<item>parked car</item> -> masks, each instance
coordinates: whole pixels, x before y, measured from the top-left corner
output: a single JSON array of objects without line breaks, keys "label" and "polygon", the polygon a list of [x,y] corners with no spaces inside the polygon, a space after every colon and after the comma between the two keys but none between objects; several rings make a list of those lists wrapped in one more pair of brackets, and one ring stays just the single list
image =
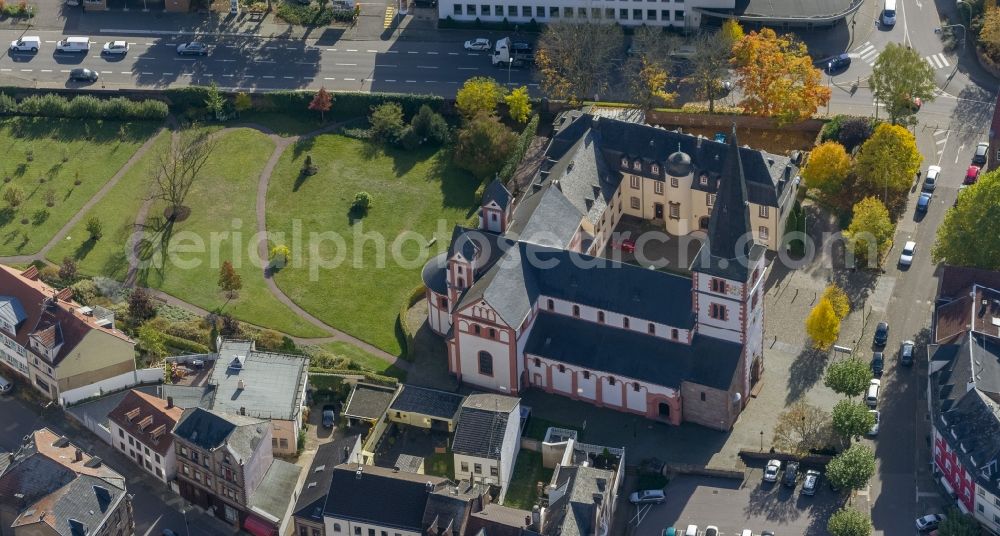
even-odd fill
[{"label": "parked car", "polygon": [[906,241],[901,251],[899,262],[900,266],[910,266],[912,262],[914,256],[916,244],[914,241]]},{"label": "parked car", "polygon": [[945,514],[929,514],[916,519],[916,529],[922,531],[926,531],[936,529],[938,526],[945,518]]},{"label": "parked car", "polygon": [[685,530],[684,535],[685,536],[698,536],[698,526],[696,525],[688,525]]},{"label": "parked car", "polygon": [[811,496],[815,495],[819,482],[820,476],[820,472],[815,470],[807,470],[803,485],[801,492],[804,495]]},{"label": "parked car", "polygon": [[837,72],[848,67],[851,62],[851,58],[848,53],[844,53],[830,59],[827,64],[827,72],[832,73]]},{"label": "parked car", "polygon": [[488,39],[484,38],[476,38],[478,39],[469,40],[464,43],[464,49],[471,51],[485,51],[491,49],[491,43]]},{"label": "parked car", "polygon": [[868,410],[874,416],[875,422],[866,435],[873,436],[878,435],[880,420],[880,412],[876,410]]},{"label": "parked car", "polygon": [[775,536],[774,532],[770,530],[765,530],[761,532],[761,536]]},{"label": "parked car", "polygon": [[916,206],[916,211],[919,213],[923,213],[927,212],[932,196],[929,192],[924,192],[919,195]]},{"label": "parked car", "polygon": [[93,83],[97,81],[99,77],[98,72],[84,68],[75,68],[70,71],[69,76],[69,81],[84,81]]},{"label": "parked car", "polygon": [[176,49],[177,54],[182,55],[198,55],[205,56],[208,52],[208,46],[199,42],[189,42],[185,43],[179,44]]},{"label": "parked car", "polygon": [[0,377],[0,394],[5,394],[10,392],[13,390],[14,384],[10,381],[5,378]]},{"label": "parked car", "polygon": [[28,52],[35,53],[39,50],[41,41],[39,36],[24,36],[16,40],[12,41],[9,48],[10,52]]},{"label": "parked car", "polygon": [[913,357],[915,346],[914,340],[906,340],[901,344],[899,360],[902,365],[908,366],[912,366],[913,362]]},{"label": "parked car", "polygon": [[889,324],[883,321],[878,324],[875,331],[874,338],[874,344],[879,347],[884,346],[887,342],[889,331]]},{"label": "parked car", "polygon": [[122,41],[112,41],[105,43],[102,49],[102,54],[111,55],[125,55],[129,50],[129,45],[127,41],[120,40]]},{"label": "parked car", "polygon": [[799,464],[793,461],[788,463],[785,468],[784,476],[782,481],[785,486],[794,488],[797,483],[798,470]]},{"label": "parked car", "polygon": [[781,469],[781,463],[778,459],[773,459],[768,461],[764,473],[763,480],[767,482],[776,482]]},{"label": "parked car", "polygon": [[662,532],[662,536],[677,536],[677,533],[675,527],[665,527]]},{"label": "parked car", "polygon": [[938,178],[941,171],[940,166],[933,165],[928,167],[927,173],[926,173],[923,185],[923,191],[933,191],[936,187],[936,183]]},{"label": "parked car", "polygon": [[162,536],[178,536],[175,531],[166,528],[162,530]]},{"label": "parked car", "polygon": [[865,402],[873,410],[877,405],[881,382],[879,379],[871,379],[866,393]]},{"label": "parked car", "polygon": [[875,351],[873,355],[870,366],[874,376],[878,377],[882,376],[884,369],[884,354],[880,351]]},{"label": "parked car", "polygon": [[615,248],[627,253],[634,253],[636,248],[636,244],[634,240],[629,238],[621,238],[613,241],[613,245]]},{"label": "parked car", "polygon": [[56,43],[56,51],[60,52],[85,53],[89,51],[90,47],[89,37],[68,37],[62,40],[61,40]]},{"label": "parked car", "polygon": [[718,527],[712,525],[708,525],[710,526],[707,526],[705,531],[704,536],[717,536],[719,535],[719,531]]},{"label": "parked car", "polygon": [[335,423],[336,418],[335,407],[331,405],[324,405],[322,411],[322,423],[323,427],[328,428],[333,428]]},{"label": "parked car", "polygon": [[662,504],[665,500],[665,493],[661,490],[639,490],[641,491],[634,492],[628,497],[631,504]]},{"label": "parked car", "polygon": [[963,183],[967,185],[975,184],[979,177],[981,169],[979,166],[974,165],[970,165],[967,170]]},{"label": "parked car", "polygon": [[988,160],[989,143],[985,142],[981,142],[977,144],[972,160],[972,163],[977,165],[982,166],[986,165]]}]

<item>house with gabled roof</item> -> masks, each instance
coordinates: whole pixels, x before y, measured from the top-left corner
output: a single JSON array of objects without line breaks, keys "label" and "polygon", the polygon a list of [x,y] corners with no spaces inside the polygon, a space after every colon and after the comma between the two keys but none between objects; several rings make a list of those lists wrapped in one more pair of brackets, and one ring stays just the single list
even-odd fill
[{"label": "house with gabled roof", "polygon": [[473,482],[496,485],[501,488],[499,503],[503,501],[509,486],[520,445],[521,419],[520,398],[485,393],[468,395],[462,403],[451,447],[454,458],[455,480],[467,479]]},{"label": "house with gabled roof", "polygon": [[116,407],[109,412],[108,416],[112,446],[127,456],[141,468],[163,482],[168,483],[174,479],[176,472],[176,457],[173,439],[171,432],[183,413],[182,409],[174,405],[172,397],[164,400],[138,390],[129,390]]}]

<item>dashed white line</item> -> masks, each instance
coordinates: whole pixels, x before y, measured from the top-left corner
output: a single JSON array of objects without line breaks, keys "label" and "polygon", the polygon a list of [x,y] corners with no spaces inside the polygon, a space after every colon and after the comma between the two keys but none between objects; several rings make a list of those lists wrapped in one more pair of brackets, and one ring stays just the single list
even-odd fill
[{"label": "dashed white line", "polygon": [[417,66],[418,69],[436,69],[439,67],[435,66]]},{"label": "dashed white line", "polygon": [[439,83],[435,80],[427,80],[423,82],[426,83]]},{"label": "dashed white line", "polygon": [[405,80],[406,83],[415,83],[418,81],[414,80]]},{"label": "dashed white line", "polygon": [[[32,69],[20,69],[20,72],[32,72]],[[103,70],[102,72],[104,72]]]},{"label": "dashed white line", "polygon": [[149,72],[140,72],[140,75],[145,75],[147,76],[152,75],[155,73]]},{"label": "dashed white line", "polygon": [[430,55],[436,55],[439,53],[435,51],[428,51],[427,54]]},{"label": "dashed white line", "polygon": [[391,50],[387,51],[384,53],[391,54],[395,54],[399,53],[399,51]]},{"label": "dashed white line", "polygon": [[175,46],[178,44],[176,43],[168,42],[163,44],[170,46]]},{"label": "dashed white line", "polygon": [[[0,72],[10,72],[11,70],[12,69],[6,68],[0,68]],[[68,70],[66,71],[62,71],[65,72],[69,72]]]},{"label": "dashed white line", "polygon": [[41,69],[40,72],[47,73],[49,73],[53,71],[50,69]]},{"label": "dashed white line", "polygon": [[356,79],[354,78],[344,78],[345,81],[356,81]]},{"label": "dashed white line", "polygon": [[128,75],[132,74],[131,71],[123,71],[119,73],[122,74]]},{"label": "dashed white line", "polygon": [[393,83],[397,81],[394,79],[386,79],[383,81],[388,82],[390,82]]},{"label": "dashed white line", "polygon": [[317,62],[295,62],[296,64],[305,65],[313,65]]},{"label": "dashed white line", "polygon": [[237,60],[233,59],[220,59],[214,61],[225,62],[234,62]]},{"label": "dashed white line", "polygon": [[334,65],[339,66],[357,66],[357,64],[352,64],[354,63],[349,64],[343,63],[337,63]]},{"label": "dashed white line", "polygon": [[269,79],[273,79],[276,77],[272,75],[263,75],[262,78]]},{"label": "dashed white line", "polygon": [[327,48],[326,51],[337,52],[337,49],[333,48]]},{"label": "dashed white line", "polygon": [[406,53],[411,54],[419,54],[419,52],[417,51],[409,51]]},{"label": "dashed white line", "polygon": [[347,52],[356,52],[359,50],[355,49],[346,49]]},{"label": "dashed white line", "polygon": [[232,78],[235,76],[232,74],[223,74],[222,77]]},{"label": "dashed white line", "polygon": [[324,80],[336,80],[336,78],[330,77],[325,77]]},{"label": "dashed white line", "polygon": [[275,50],[278,48],[273,46],[271,47],[264,47],[265,50]]},{"label": "dashed white line", "polygon": [[58,41],[52,40],[46,40],[43,42],[48,43],[55,43]]},{"label": "dashed white line", "polygon": [[364,82],[367,82],[372,83],[370,82],[375,82],[375,80],[370,78],[366,78],[361,80]]},{"label": "dashed white line", "polygon": [[397,67],[397,65],[391,64],[376,64],[375,67],[380,68],[393,68]]},{"label": "dashed white line", "polygon": [[171,72],[163,72],[165,73],[161,73],[165,76],[174,76],[175,73]]},{"label": "dashed white line", "polygon": [[476,67],[458,67],[458,70],[478,70],[478,68]]},{"label": "dashed white line", "polygon": [[283,76],[284,79],[293,79],[296,77],[290,76]]},{"label": "dashed white line", "polygon": [[367,53],[378,53],[378,51],[377,50],[369,49],[368,48]]},{"label": "dashed white line", "polygon": [[448,55],[452,56],[456,56],[460,54],[456,52],[449,52]]},{"label": "dashed white line", "polygon": [[100,71],[101,74],[112,74],[112,71]]}]

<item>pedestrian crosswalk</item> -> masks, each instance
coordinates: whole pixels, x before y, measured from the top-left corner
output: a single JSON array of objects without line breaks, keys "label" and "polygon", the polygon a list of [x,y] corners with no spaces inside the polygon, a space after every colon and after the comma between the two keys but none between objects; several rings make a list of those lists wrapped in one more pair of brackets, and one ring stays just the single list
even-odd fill
[{"label": "pedestrian crosswalk", "polygon": [[946,68],[950,66],[950,64],[944,53],[938,53],[924,58],[933,68],[938,69]]},{"label": "pedestrian crosswalk", "polygon": [[856,57],[873,66],[880,52],[874,45],[869,42],[865,42],[865,43],[856,48],[853,53],[850,54],[851,57]]}]

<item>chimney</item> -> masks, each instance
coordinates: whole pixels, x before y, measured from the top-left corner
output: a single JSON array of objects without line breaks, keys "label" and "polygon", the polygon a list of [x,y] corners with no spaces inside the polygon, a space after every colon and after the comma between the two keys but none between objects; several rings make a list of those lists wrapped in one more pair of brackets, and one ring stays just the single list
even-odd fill
[{"label": "chimney", "polygon": [[526,515],[524,518],[524,524],[526,528],[531,528],[532,522],[531,524],[532,519],[532,515]]},{"label": "chimney", "polygon": [[240,407],[239,413],[241,416],[245,416],[246,414],[246,408],[244,407]]},{"label": "chimney", "polygon": [[169,395],[166,399],[167,403],[166,405],[166,409],[172,409],[174,406],[173,401],[173,397]]},{"label": "chimney", "polygon": [[593,503],[598,507],[602,504],[603,500],[603,495],[600,493],[596,493],[596,492],[592,494]]},{"label": "chimney", "polygon": [[356,477],[355,478],[359,480],[362,478],[363,470],[363,466],[359,463],[355,473]]},{"label": "chimney", "polygon": [[426,481],[425,488],[428,493],[433,492],[434,488],[434,484],[430,481]]},{"label": "chimney", "polygon": [[531,529],[537,532],[541,531],[541,509],[537,504],[532,508],[531,515]]},{"label": "chimney", "polygon": [[75,462],[79,462],[83,460],[82,459],[83,454],[81,449],[77,448],[76,450],[75,448],[74,460]]},{"label": "chimney", "polygon": [[242,378],[238,380],[238,382],[237,389],[241,391],[245,389],[245,383],[243,379]]}]

